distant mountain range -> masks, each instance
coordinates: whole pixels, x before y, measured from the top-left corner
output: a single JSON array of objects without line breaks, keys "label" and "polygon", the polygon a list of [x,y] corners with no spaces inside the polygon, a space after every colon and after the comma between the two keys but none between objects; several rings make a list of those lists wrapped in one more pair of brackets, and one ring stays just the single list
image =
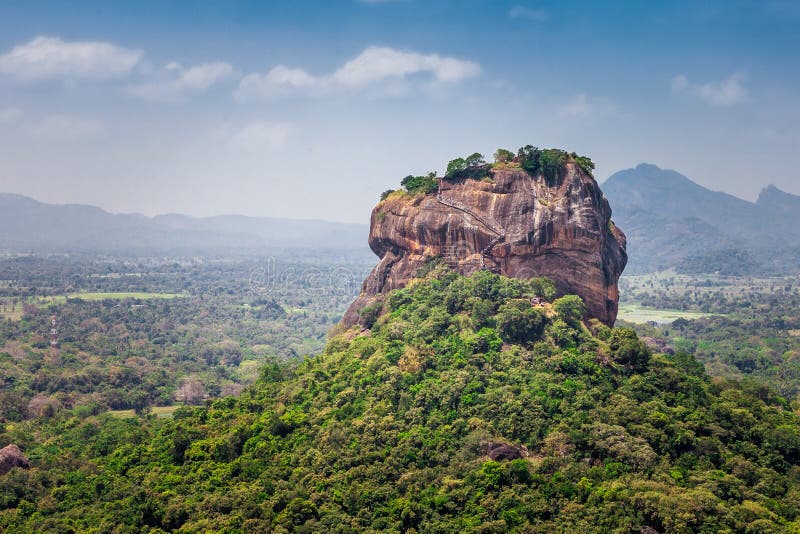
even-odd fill
[{"label": "distant mountain range", "polygon": [[[751,275],[800,273],[800,198],[771,186],[764,189],[755,203],[722,192],[710,191],[677,172],[641,163],[637,167],[614,173],[601,186],[613,209],[613,221],[627,234],[629,261],[626,273],[637,274],[672,268],[682,272]],[[331,222],[231,215],[200,218],[174,214],[149,217],[139,214],[113,214],[93,206],[46,204],[24,196],[0,193],[0,252],[87,253],[108,253],[128,255],[172,255],[268,253],[281,249],[352,250],[371,257],[367,244],[368,225]]]},{"label": "distant mountain range", "polygon": [[614,221],[627,235],[630,260],[626,272],[630,274],[654,271],[672,267],[684,272],[716,272],[741,275],[797,273],[800,269],[800,197],[786,193],[773,186],[764,189],[755,204],[725,193],[712,191],[697,184],[681,174],[649,164],[640,164],[635,168],[616,172],[601,186],[612,207]]},{"label": "distant mountain range", "polygon": [[174,214],[149,217],[139,214],[112,214],[96,207],[84,205],[56,205],[43,203],[24,196],[12,194],[0,194],[0,252],[96,253],[101,252],[131,255],[142,254],[218,254],[252,252],[257,253],[278,249],[321,249],[328,250],[357,249],[368,252],[367,244],[368,226],[364,224],[350,224],[316,220],[300,220],[232,215],[199,218]]}]

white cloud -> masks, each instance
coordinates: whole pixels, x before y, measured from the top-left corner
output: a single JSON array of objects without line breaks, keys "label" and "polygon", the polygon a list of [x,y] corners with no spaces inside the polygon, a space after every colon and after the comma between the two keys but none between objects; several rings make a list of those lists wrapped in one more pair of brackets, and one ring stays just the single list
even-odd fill
[{"label": "white cloud", "polygon": [[709,104],[716,107],[725,107],[734,105],[742,102],[746,100],[748,96],[748,91],[744,84],[746,77],[743,73],[739,72],[733,74],[724,80],[711,82],[703,84],[691,83],[686,75],[680,74],[672,78],[671,83],[671,89],[673,93],[681,93],[685,92],[699,98]]},{"label": "white cloud", "polygon": [[702,98],[713,105],[720,106],[727,106],[741,102],[745,100],[747,96],[747,90],[744,86],[745,77],[742,73],[737,73],[732,75],[726,80],[719,82],[713,82],[701,85],[697,87],[697,93]]},{"label": "white cloud", "polygon": [[359,89],[380,84],[403,82],[414,76],[424,76],[431,82],[441,84],[453,84],[478,75],[481,67],[475,62],[432,54],[424,54],[385,47],[370,47],[328,75],[316,76],[300,68],[291,68],[280,64],[263,75],[255,73],[245,76],[240,83],[235,95],[238,100],[253,97],[269,98],[291,94],[318,94],[337,89]]},{"label": "white cloud", "polygon": [[177,63],[170,63],[164,67],[160,80],[134,85],[128,88],[128,92],[133,96],[147,100],[168,101],[178,100],[188,93],[198,93],[206,91],[213,85],[231,77],[235,71],[229,63],[217,61],[186,68]]},{"label": "white cloud", "polygon": [[549,14],[546,11],[538,9],[534,9],[518,5],[511,7],[508,13],[509,17],[516,19],[524,19],[535,22],[541,22],[545,21],[549,18]]},{"label": "white cloud", "polygon": [[0,73],[27,81],[57,79],[75,80],[84,78],[99,79],[115,78],[128,74],[141,59],[144,51],[123,48],[107,42],[85,41],[67,42],[57,37],[40,36],[27,43],[16,46],[4,54],[0,55]]},{"label": "white cloud", "polygon": [[289,123],[264,121],[254,121],[242,127],[227,133],[228,139],[228,148],[238,152],[244,152],[250,154],[259,154],[264,152],[281,148],[285,146],[293,128]]},{"label": "white cloud", "polygon": [[249,97],[276,97],[286,95],[299,90],[310,90],[321,85],[321,81],[300,68],[290,68],[283,65],[278,65],[263,75],[256,73],[249,74],[242,79],[235,93],[236,99],[245,99]]},{"label": "white cloud", "polygon": [[27,134],[33,137],[44,138],[77,138],[92,137],[103,133],[105,130],[103,123],[94,118],[78,116],[57,114],[46,116],[41,119],[23,126],[22,130]]},{"label": "white cloud", "polygon": [[333,79],[344,86],[359,87],[387,79],[403,79],[410,75],[421,73],[430,74],[437,82],[456,83],[479,74],[481,69],[477,63],[448,57],[443,57],[436,54],[422,54],[414,52],[397,50],[389,47],[369,47],[358,56],[341,67],[333,75]]}]

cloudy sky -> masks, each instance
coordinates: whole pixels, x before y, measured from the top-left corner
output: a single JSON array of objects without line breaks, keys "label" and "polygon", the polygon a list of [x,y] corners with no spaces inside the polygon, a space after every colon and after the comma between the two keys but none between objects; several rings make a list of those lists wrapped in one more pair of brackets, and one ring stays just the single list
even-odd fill
[{"label": "cloudy sky", "polygon": [[115,212],[214,214],[235,213],[364,222],[379,194],[408,174],[442,170],[450,158],[477,151],[489,154],[497,147],[515,148],[524,144],[566,148],[593,157],[599,179],[643,161],[678,170],[707,187],[753,199],[767,183],[800,195],[800,170],[794,161],[800,151],[800,0],[648,2],[423,0],[221,1],[3,1],[0,5],[0,191],[24,194],[45,201],[95,204]]}]

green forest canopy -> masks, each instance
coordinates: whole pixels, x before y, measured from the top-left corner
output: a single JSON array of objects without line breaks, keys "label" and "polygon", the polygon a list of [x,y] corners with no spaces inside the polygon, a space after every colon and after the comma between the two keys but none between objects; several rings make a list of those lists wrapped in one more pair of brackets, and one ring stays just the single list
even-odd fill
[{"label": "green forest canopy", "polygon": [[[231,532],[394,531],[559,532],[637,532],[648,526],[660,532],[795,532],[800,508],[800,422],[785,401],[765,387],[711,379],[690,355],[652,355],[631,330],[583,323],[578,297],[556,297],[547,282],[510,279],[482,271],[466,278],[437,265],[420,280],[388,295],[367,336],[354,329],[331,337],[324,352],[291,370],[277,363],[265,366],[259,381],[238,398],[215,399],[205,407],[179,409],[172,420],[132,419],[77,415],[5,426],[0,444],[19,443],[35,466],[29,470],[14,469],[0,479],[0,529],[17,532],[51,530],[140,532],[226,530]],[[550,303],[531,305],[532,296],[544,296]]]}]

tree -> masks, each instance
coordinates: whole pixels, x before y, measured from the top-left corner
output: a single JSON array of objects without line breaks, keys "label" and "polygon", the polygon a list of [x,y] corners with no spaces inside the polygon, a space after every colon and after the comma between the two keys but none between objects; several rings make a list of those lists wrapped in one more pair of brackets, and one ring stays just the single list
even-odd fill
[{"label": "tree", "polygon": [[57,399],[41,393],[34,396],[29,402],[27,408],[28,413],[37,417],[53,417],[62,407],[61,402]]},{"label": "tree", "polygon": [[632,466],[636,469],[645,468],[651,465],[657,460],[657,456],[646,440],[632,435],[622,426],[597,422],[586,426],[582,429],[589,434],[592,445],[605,457],[610,457]]},{"label": "tree", "polygon": [[539,161],[541,153],[540,149],[531,145],[527,145],[518,149],[517,159],[524,170],[533,175],[539,171]]},{"label": "tree", "polygon": [[582,319],[586,312],[586,308],[582,299],[576,295],[566,295],[553,301],[553,307],[563,321],[573,327],[577,327]]},{"label": "tree", "polygon": [[447,167],[445,176],[448,178],[455,178],[459,176],[462,172],[466,170],[468,166],[466,160],[463,158],[456,158],[456,159],[449,161]]},{"label": "tree", "polygon": [[483,155],[476,152],[469,156],[464,160],[468,168],[475,168],[485,166],[486,162]]},{"label": "tree", "polygon": [[530,302],[526,299],[517,299],[504,304],[498,309],[497,326],[504,341],[523,344],[539,340],[542,335],[546,321],[544,315],[539,309],[533,308]]},{"label": "tree", "polygon": [[568,155],[565,151],[557,149],[546,149],[541,151],[539,159],[539,163],[541,171],[545,178],[551,182],[557,181],[560,176],[561,170],[564,165],[567,161]]},{"label": "tree", "polygon": [[471,178],[480,178],[484,173],[484,169],[487,165],[483,155],[476,152],[465,158],[457,158],[448,162],[445,178],[453,180]]},{"label": "tree", "polygon": [[28,403],[24,397],[16,392],[0,392],[0,422],[13,421],[21,421],[28,416]]},{"label": "tree", "polygon": [[141,391],[137,391],[133,396],[133,398],[130,402],[134,409],[134,413],[141,416],[148,415],[151,411],[149,400],[147,394]]},{"label": "tree", "polygon": [[189,377],[182,380],[176,391],[176,400],[185,404],[199,404],[208,397],[204,386],[197,378]]},{"label": "tree", "polygon": [[609,347],[612,353],[612,359],[617,363],[623,365],[628,373],[636,373],[645,371],[650,360],[651,356],[651,352],[638,338],[634,330],[626,328],[615,328],[612,332],[609,341]]},{"label": "tree", "polygon": [[539,277],[541,278],[533,278],[527,281],[533,294],[533,295],[544,299],[551,302],[557,293],[557,289],[554,283],[549,279]]},{"label": "tree", "polygon": [[515,157],[514,153],[506,149],[498,148],[494,154],[494,159],[496,163],[507,163],[513,161],[514,157]]}]

